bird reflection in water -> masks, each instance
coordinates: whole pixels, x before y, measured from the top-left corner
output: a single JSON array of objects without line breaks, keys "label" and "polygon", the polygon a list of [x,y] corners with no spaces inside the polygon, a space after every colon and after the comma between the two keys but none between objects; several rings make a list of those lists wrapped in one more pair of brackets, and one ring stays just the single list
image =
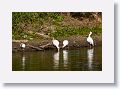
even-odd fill
[{"label": "bird reflection in water", "polygon": [[93,47],[92,49],[88,49],[87,52],[88,65],[88,69],[91,70],[92,70],[93,65],[92,67],[93,61],[93,51],[94,53]]},{"label": "bird reflection in water", "polygon": [[22,70],[25,70],[26,58],[24,52],[22,55]]},{"label": "bird reflection in water", "polygon": [[53,56],[54,60],[54,66],[53,66],[55,70],[58,70],[59,68],[59,50],[56,54],[55,52]]},{"label": "bird reflection in water", "polygon": [[64,69],[68,69],[68,51],[67,50],[63,50],[63,55],[64,65]]}]

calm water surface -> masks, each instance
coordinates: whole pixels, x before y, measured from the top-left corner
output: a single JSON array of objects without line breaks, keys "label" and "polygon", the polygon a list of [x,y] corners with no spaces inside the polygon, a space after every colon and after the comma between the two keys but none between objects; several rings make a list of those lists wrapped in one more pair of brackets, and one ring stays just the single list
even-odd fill
[{"label": "calm water surface", "polygon": [[89,48],[84,48],[68,50],[60,50],[58,53],[57,50],[47,50],[43,51],[29,52],[22,52],[12,53],[12,70],[15,71],[102,71],[102,47],[95,47],[91,49]]}]

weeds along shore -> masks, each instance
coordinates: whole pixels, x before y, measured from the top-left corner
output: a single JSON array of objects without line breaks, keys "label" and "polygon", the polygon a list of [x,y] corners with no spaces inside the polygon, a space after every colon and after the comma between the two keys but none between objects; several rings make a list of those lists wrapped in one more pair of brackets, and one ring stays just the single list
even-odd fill
[{"label": "weeds along shore", "polygon": [[92,31],[93,34],[91,36],[93,39],[96,47],[97,46],[102,45],[102,13],[100,12],[13,12],[12,15],[12,46],[13,51],[19,50],[19,44],[22,42],[29,46],[26,48],[29,50],[36,50],[38,49],[36,48],[41,48],[37,50],[44,49],[49,49],[54,48],[52,44],[51,43],[52,39],[54,38],[60,41],[60,47],[62,42],[65,39],[69,41],[69,48],[72,48],[77,47],[75,48],[83,47],[87,47],[88,45],[86,41],[87,38],[90,31]]}]

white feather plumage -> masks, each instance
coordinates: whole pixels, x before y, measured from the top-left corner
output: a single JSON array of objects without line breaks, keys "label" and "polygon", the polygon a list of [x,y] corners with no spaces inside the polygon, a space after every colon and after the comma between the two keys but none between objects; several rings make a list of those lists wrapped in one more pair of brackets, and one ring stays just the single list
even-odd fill
[{"label": "white feather plumage", "polygon": [[21,48],[25,48],[27,46],[23,43],[21,43],[20,46]]},{"label": "white feather plumage", "polygon": [[58,51],[59,49],[59,41],[57,40],[52,40],[53,45],[57,47]]},{"label": "white feather plumage", "polygon": [[90,32],[88,38],[87,37],[87,41],[90,45],[94,46],[94,43],[92,38],[91,37],[92,32]]},{"label": "white feather plumage", "polygon": [[63,48],[68,45],[69,41],[68,43],[68,40],[64,40],[63,43]]}]

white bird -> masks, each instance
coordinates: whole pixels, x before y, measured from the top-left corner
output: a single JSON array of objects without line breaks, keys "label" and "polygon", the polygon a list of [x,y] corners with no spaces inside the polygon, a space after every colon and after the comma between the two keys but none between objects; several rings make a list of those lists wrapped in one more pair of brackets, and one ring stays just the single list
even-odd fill
[{"label": "white bird", "polygon": [[23,50],[25,49],[26,45],[23,43],[21,43],[20,46]]},{"label": "white bird", "polygon": [[52,41],[53,45],[57,47],[57,48],[59,52],[59,42],[60,41],[56,40],[53,39]]},{"label": "white bird", "polygon": [[68,45],[69,41],[68,43],[68,40],[64,40],[63,43],[63,48]]},{"label": "white bird", "polygon": [[89,35],[87,39],[87,41],[90,45],[94,46],[94,43],[92,38],[91,37],[92,32],[90,31]]}]

